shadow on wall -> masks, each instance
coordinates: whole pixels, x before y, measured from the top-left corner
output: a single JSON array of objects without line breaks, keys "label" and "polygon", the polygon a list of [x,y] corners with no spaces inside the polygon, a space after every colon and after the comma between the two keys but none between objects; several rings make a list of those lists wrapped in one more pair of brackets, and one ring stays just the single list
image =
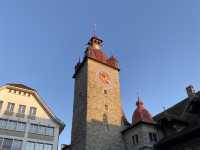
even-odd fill
[{"label": "shadow on wall", "polygon": [[110,124],[107,118],[106,114],[103,115],[103,120],[101,121],[95,120],[91,120],[91,122],[87,122],[87,140],[86,144],[88,147],[88,149],[103,150],[124,150],[125,148],[125,146],[122,138],[121,131],[125,129],[124,125],[122,124],[121,126],[119,125]]},{"label": "shadow on wall", "polygon": [[86,124],[82,124],[83,126],[80,125],[76,132],[79,132],[74,140],[74,143],[70,146],[70,150],[125,150],[125,146],[122,138],[121,131],[125,128],[123,124],[121,125],[123,126],[110,124],[105,114],[103,117],[102,121],[100,121],[93,119],[89,122],[86,122]]}]

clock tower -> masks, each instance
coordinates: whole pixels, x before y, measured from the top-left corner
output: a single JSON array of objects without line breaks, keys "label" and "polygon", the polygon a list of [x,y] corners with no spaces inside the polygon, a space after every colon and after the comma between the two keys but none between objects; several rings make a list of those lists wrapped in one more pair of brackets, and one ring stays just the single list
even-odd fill
[{"label": "clock tower", "polygon": [[75,80],[74,101],[73,111],[72,134],[72,138],[71,149],[74,150],[123,150],[125,149],[123,140],[122,139],[121,132],[124,128],[123,114],[121,106],[120,92],[119,71],[119,66],[117,61],[115,57],[108,57],[102,50],[102,45],[103,41],[99,38],[94,36],[88,41],[88,47],[86,48],[83,60],[78,62],[75,67],[75,72],[73,76]]}]

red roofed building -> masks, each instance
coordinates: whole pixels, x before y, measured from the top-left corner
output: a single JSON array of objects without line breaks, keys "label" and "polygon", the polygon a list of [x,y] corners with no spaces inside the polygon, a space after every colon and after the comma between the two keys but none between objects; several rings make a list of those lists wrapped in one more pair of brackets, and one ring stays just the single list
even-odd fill
[{"label": "red roofed building", "polygon": [[[126,129],[122,131],[122,134],[126,142],[127,142],[127,148],[129,150],[140,150],[138,149],[145,150],[149,150],[153,149],[153,145],[157,142],[157,130],[156,125],[154,122],[150,113],[144,106],[144,104],[142,100],[138,97],[137,101],[136,102],[136,108],[133,114],[132,119],[132,124],[129,125]],[[128,143],[132,143],[130,144],[128,144]]]},{"label": "red roofed building", "polygon": [[148,110],[144,107],[144,103],[141,101],[139,97],[138,98],[138,99],[136,103],[137,108],[136,109],[133,114],[132,119],[132,123],[133,125],[139,122],[153,123],[152,117]]}]

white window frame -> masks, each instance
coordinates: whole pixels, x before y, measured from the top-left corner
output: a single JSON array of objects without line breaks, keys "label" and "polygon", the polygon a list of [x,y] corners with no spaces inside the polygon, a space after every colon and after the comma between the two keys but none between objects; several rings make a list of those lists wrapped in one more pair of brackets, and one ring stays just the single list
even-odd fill
[{"label": "white window frame", "polygon": [[15,103],[8,102],[7,108],[7,112],[13,113],[12,112],[14,111]]},{"label": "white window frame", "polygon": [[37,112],[37,108],[35,107],[30,107],[29,114],[31,117],[35,117]]},{"label": "white window frame", "polygon": [[26,106],[24,105],[19,105],[18,113],[23,114],[25,114]]}]

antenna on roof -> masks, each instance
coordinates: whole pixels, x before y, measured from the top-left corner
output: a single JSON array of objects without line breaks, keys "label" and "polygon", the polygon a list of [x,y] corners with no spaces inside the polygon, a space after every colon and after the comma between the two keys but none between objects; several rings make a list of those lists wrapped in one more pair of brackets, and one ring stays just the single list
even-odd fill
[{"label": "antenna on roof", "polygon": [[80,55],[78,61],[80,64],[81,60]]},{"label": "antenna on roof", "polygon": [[163,110],[164,114],[168,114],[167,111],[166,107],[164,106],[163,105]]},{"label": "antenna on roof", "polygon": [[167,110],[166,109],[165,105],[164,107],[163,105],[163,111]]}]

